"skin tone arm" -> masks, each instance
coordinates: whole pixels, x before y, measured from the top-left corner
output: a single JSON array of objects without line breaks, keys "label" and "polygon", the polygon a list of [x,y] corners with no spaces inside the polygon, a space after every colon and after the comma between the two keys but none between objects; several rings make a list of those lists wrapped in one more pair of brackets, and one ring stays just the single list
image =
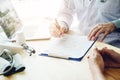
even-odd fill
[{"label": "skin tone arm", "polygon": [[66,27],[67,26],[61,25],[59,24],[57,20],[55,20],[51,25],[49,29],[51,36],[56,37],[61,37],[62,36],[70,30]]},{"label": "skin tone arm", "polygon": [[94,40],[97,39],[100,34],[103,34],[100,40],[98,41],[103,41],[106,36],[110,33],[114,31],[116,28],[114,24],[112,23],[106,23],[102,24],[99,24],[94,27],[90,32],[88,35],[88,39],[90,40]]},{"label": "skin tone arm", "polygon": [[[100,55],[98,50],[96,49],[95,48],[88,58],[89,65],[93,78],[93,80],[106,80],[104,76],[104,62],[102,56]],[[96,74],[96,75],[95,76],[95,74]]]}]

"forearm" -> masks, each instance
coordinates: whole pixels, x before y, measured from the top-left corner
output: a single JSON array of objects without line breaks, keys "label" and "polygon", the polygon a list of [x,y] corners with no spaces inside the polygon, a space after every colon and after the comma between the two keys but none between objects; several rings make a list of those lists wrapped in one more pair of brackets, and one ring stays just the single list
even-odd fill
[{"label": "forearm", "polygon": [[93,79],[94,80],[106,80],[104,74],[104,72],[100,71],[100,69],[92,67],[95,68],[91,70],[92,75]]}]

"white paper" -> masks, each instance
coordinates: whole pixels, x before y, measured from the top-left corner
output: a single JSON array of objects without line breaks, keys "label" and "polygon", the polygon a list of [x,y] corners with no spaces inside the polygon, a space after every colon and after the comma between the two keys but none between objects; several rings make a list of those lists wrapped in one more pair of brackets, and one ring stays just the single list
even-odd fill
[{"label": "white paper", "polygon": [[51,38],[50,42],[47,48],[49,48],[44,51],[50,55],[54,55],[60,57],[58,56],[62,56],[65,57],[63,56],[67,57],[78,58],[82,57],[91,46],[92,45],[94,41],[89,41],[87,38],[87,36],[81,36],[76,34],[72,34],[72,35],[67,34],[62,37],[60,38]]}]

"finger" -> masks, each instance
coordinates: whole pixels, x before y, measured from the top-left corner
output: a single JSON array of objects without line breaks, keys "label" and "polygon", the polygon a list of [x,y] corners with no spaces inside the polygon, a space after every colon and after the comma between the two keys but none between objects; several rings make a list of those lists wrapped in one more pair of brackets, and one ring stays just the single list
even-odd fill
[{"label": "finger", "polygon": [[56,28],[60,29],[60,26],[56,18],[55,20]]},{"label": "finger", "polygon": [[91,52],[89,56],[91,57],[89,58],[95,58],[98,52],[97,48],[94,48]]},{"label": "finger", "polygon": [[98,28],[100,25],[99,24],[95,26],[90,32],[88,36],[90,36],[94,30]]},{"label": "finger", "polygon": [[57,36],[61,37],[62,36],[64,32],[58,22],[57,19],[55,19],[56,27],[57,28],[59,33],[58,32],[59,35]]},{"label": "finger", "polygon": [[117,62],[120,63],[120,57],[119,59],[120,55],[120,54],[119,54],[113,50],[105,48],[103,48],[103,53],[102,54],[105,58],[105,55],[108,59],[108,57],[112,59],[112,60]]},{"label": "finger", "polygon": [[108,34],[110,32],[105,32],[102,37],[99,41],[101,41],[102,42]]},{"label": "finger", "polygon": [[99,52],[98,48],[94,48],[93,50],[95,53],[99,53]]},{"label": "finger", "polygon": [[60,37],[61,34],[59,30],[55,29],[57,30],[52,31],[51,34],[52,36],[56,37]]},{"label": "finger", "polygon": [[99,48],[95,48],[94,50],[94,54],[97,56],[102,56],[100,50],[97,49]]},{"label": "finger", "polygon": [[100,34],[102,33],[102,29],[97,29],[96,32],[93,33],[94,36],[91,37],[91,40],[93,40],[97,39]]},{"label": "finger", "polygon": [[66,27],[61,27],[61,35],[63,35],[66,31]]},{"label": "finger", "polygon": [[98,31],[97,32],[95,35],[95,37],[97,37],[102,33],[104,32],[103,29],[101,29]]},{"label": "finger", "polygon": [[113,50],[109,49],[105,47],[105,49],[104,47],[101,51],[104,53],[102,54],[110,54],[117,53]]},{"label": "finger", "polygon": [[113,56],[117,53],[115,51],[110,49],[104,48],[101,50],[101,54],[104,55],[106,55],[111,57],[115,57]]},{"label": "finger", "polygon": [[91,40],[95,40],[96,39],[94,35],[91,39]]},{"label": "finger", "polygon": [[55,37],[59,37],[60,32],[58,28],[57,28],[55,23],[51,24],[51,26],[49,30],[50,30],[50,34]]},{"label": "finger", "polygon": [[56,31],[53,32],[53,36],[56,37],[60,37],[61,33],[60,32],[56,30]]},{"label": "finger", "polygon": [[[100,30],[99,28],[99,32],[98,30],[95,35],[90,39],[92,40],[96,40],[99,36],[100,34],[104,32],[105,31],[101,28]],[[104,37],[106,37],[107,33],[105,33]]]},{"label": "finger", "polygon": [[96,36],[94,35],[101,29],[98,25],[98,27],[94,28],[90,33],[88,36],[89,40],[92,40],[92,37]]}]

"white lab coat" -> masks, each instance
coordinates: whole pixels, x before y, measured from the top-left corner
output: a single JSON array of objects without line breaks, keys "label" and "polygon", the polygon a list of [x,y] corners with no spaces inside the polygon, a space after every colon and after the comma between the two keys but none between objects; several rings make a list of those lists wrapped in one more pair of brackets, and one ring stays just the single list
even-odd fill
[{"label": "white lab coat", "polygon": [[[97,24],[102,23],[111,22],[120,18],[120,0],[62,0],[62,2],[58,16],[58,19],[59,21],[63,21],[67,23],[69,27],[70,26],[71,26],[73,20],[73,16],[76,15],[79,21],[79,25],[78,26],[81,32],[82,32],[87,35],[93,27]],[[115,32],[114,36],[116,40],[116,36],[118,40],[119,38],[120,40],[120,32],[118,31],[119,32]],[[111,34],[110,34],[111,36],[114,32]],[[111,41],[110,39],[107,41]],[[103,1],[105,2],[102,2]],[[117,33],[119,34],[116,34]]]},{"label": "white lab coat", "polygon": [[87,34],[93,26],[94,26],[99,23],[103,23],[110,22],[112,21],[120,18],[120,0],[103,0],[106,2],[101,2],[101,0],[63,0],[62,3],[61,8],[59,14],[59,19],[60,21],[64,21],[70,26],[73,20],[73,15],[76,14],[79,21],[79,26],[80,30]]}]

